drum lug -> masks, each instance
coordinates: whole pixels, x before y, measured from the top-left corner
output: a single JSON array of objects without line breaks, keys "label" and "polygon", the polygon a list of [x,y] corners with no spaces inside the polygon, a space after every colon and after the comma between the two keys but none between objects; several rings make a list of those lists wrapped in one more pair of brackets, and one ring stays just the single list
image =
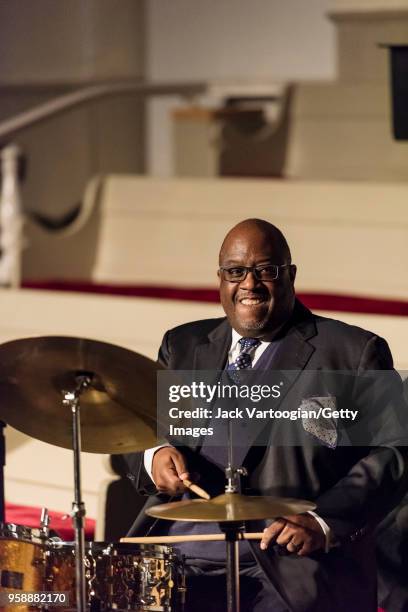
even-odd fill
[{"label": "drum lug", "polygon": [[35,558],[32,563],[33,566],[37,567],[44,566],[45,564],[45,559],[43,558]]}]

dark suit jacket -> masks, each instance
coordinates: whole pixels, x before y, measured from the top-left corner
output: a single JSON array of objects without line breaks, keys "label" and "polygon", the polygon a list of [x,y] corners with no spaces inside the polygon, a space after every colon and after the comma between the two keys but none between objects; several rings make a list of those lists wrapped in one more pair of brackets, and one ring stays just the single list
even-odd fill
[{"label": "dark suit jacket", "polygon": [[[281,556],[272,547],[266,552],[261,551],[258,543],[252,543],[252,551],[290,611],[339,611],[371,612],[376,610],[376,572],[372,533],[375,526],[399,500],[406,488],[407,470],[406,452],[387,442],[388,446],[372,448],[352,446],[333,449],[315,444],[294,447],[272,446],[251,449],[244,462],[250,473],[243,487],[246,493],[313,499],[317,505],[317,513],[328,523],[341,545],[328,553],[318,552],[308,557]],[[331,319],[315,316],[297,301],[291,320],[284,331],[284,336],[274,366],[276,370],[344,370],[356,372],[393,369],[392,359],[387,342],[370,332]],[[169,369],[182,370],[215,370],[224,368],[231,341],[231,327],[226,319],[212,319],[185,324],[166,333],[159,354],[159,361]],[[142,455],[136,454],[127,457],[133,479],[139,490],[152,495],[145,506],[150,506],[169,499],[155,494],[155,488],[144,469]],[[286,406],[299,407],[304,391],[299,378],[288,391],[284,400]],[[160,532],[161,524],[141,513],[133,532],[144,533],[153,525],[151,533]],[[200,469],[199,443],[196,449],[185,449],[191,470]],[[401,381],[396,372],[391,377],[395,392],[400,393]],[[359,405],[358,391],[354,390],[350,399],[354,405]],[[256,525],[247,524],[247,530],[256,530]]]}]

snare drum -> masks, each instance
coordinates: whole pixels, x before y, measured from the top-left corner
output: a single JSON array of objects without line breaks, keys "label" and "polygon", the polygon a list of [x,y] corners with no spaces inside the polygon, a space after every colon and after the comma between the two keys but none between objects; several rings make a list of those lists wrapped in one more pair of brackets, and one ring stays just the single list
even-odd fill
[{"label": "snare drum", "polygon": [[[0,523],[0,593],[18,593],[22,591],[42,591],[45,563],[45,548],[44,543],[40,536],[40,530],[9,523]],[[26,605],[14,605],[1,608],[0,609],[20,612],[37,608]]]},{"label": "snare drum", "polygon": [[[176,610],[177,591],[182,592],[184,587],[183,566],[170,546],[124,544],[120,543],[86,542],[85,569],[88,604],[91,610],[121,610],[167,612]],[[70,596],[70,606],[75,607],[75,547],[73,542],[50,542],[47,552],[46,573],[47,591],[68,591]]]}]

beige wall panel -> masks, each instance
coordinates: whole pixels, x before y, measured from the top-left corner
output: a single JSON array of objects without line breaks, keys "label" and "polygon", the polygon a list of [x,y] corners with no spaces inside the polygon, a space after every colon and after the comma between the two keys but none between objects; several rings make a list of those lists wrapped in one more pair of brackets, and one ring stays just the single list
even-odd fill
[{"label": "beige wall panel", "polygon": [[407,8],[408,10],[408,0],[332,0],[332,8],[336,11],[345,11],[349,12],[354,11],[358,12],[361,11],[366,11],[366,12],[382,10],[397,10]]},{"label": "beige wall panel", "polygon": [[294,87],[292,115],[292,121],[315,118],[336,120],[334,119],[347,120],[351,118],[365,120],[383,119],[390,114],[391,106],[389,85],[385,82],[366,82],[358,80],[351,82],[322,82],[300,83]]},{"label": "beige wall panel", "polygon": [[408,148],[404,143],[393,140],[390,89],[386,81],[379,83],[347,83],[339,82],[335,84],[302,84],[296,87],[295,92],[286,171],[287,176],[294,178],[322,180],[328,179],[341,180],[406,181],[408,161]]},{"label": "beige wall panel", "polygon": [[290,243],[294,260],[299,266],[298,289],[305,291],[318,291],[408,299],[408,278],[406,274],[408,259],[408,186],[376,183],[331,183],[248,180],[172,180],[153,181],[148,179],[127,177],[112,177],[105,180],[98,242],[93,277],[102,282],[165,284],[183,286],[215,286],[218,251],[224,235],[233,224],[249,216],[256,216],[270,220],[283,229]]},{"label": "beige wall panel", "polygon": [[342,120],[322,118],[304,119],[294,127],[287,172],[288,177],[318,180],[354,180],[367,181],[371,180],[382,181],[405,181],[407,176],[408,147],[403,143],[392,140],[390,119],[381,119],[361,121],[357,119]]},{"label": "beige wall panel", "polygon": [[350,11],[342,10],[330,14],[336,24],[338,40],[338,77],[340,81],[388,81],[389,77],[388,54],[386,50],[378,47],[380,43],[408,43],[408,3],[382,0],[381,4],[376,2],[370,7],[353,7]]},{"label": "beige wall panel", "polygon": [[184,118],[180,119],[174,118],[173,123],[173,148],[174,174],[177,176],[193,176],[216,177],[219,173],[220,150],[219,152],[220,134],[221,125],[209,115],[198,119],[192,118]]},{"label": "beige wall panel", "polygon": [[[297,285],[299,290],[305,291],[328,292],[383,297],[408,297],[408,279],[406,273],[408,258],[407,228],[391,228],[386,233],[380,228],[353,228],[349,224],[336,227],[335,223],[321,223],[317,228],[307,223],[297,223],[284,218],[279,219],[268,211],[263,211],[261,216],[277,223],[284,231],[292,247],[293,258],[299,267]],[[129,221],[115,219],[109,226],[109,234],[100,237],[107,247],[97,260],[98,267],[94,276],[99,281],[135,284],[154,284],[186,286],[209,287],[216,285],[216,270],[218,266],[218,246],[229,227],[246,216],[244,212],[240,216],[232,214],[227,222],[218,223],[219,230],[214,229],[215,222],[200,220],[200,231],[194,230],[188,222],[168,220],[164,236],[158,229],[155,221],[141,223],[143,230],[138,232]],[[109,243],[121,247],[108,248]],[[382,245],[380,253],[377,246]]]}]

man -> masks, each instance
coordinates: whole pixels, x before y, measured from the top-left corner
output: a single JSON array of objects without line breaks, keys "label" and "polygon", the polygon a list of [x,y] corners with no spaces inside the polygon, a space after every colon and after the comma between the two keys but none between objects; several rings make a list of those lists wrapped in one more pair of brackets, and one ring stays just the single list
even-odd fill
[{"label": "man", "polygon": [[[245,493],[310,499],[316,503],[316,512],[289,516],[263,523],[264,533],[262,541],[242,546],[240,555],[242,610],[257,612],[326,612],[374,612],[376,608],[376,576],[372,529],[403,495],[407,470],[404,451],[393,446],[370,448],[333,446],[322,443],[295,447],[271,445],[247,448],[241,458],[249,473],[242,489]],[[286,240],[276,227],[262,220],[249,219],[238,224],[227,234],[220,251],[219,262],[220,296],[226,319],[205,320],[186,324],[165,333],[158,360],[170,370],[217,370],[240,367],[268,370],[332,370],[359,371],[392,369],[392,359],[386,342],[370,332],[333,320],[315,316],[296,300],[294,286],[296,272]],[[225,455],[202,440],[195,448],[165,446],[127,457],[138,490],[152,494],[145,507],[169,500],[161,495],[180,496],[185,493],[184,478],[200,478],[200,484],[214,495],[223,493]],[[183,552],[190,558],[191,587],[188,593],[188,610],[226,610],[224,595],[218,580],[225,581],[225,556],[218,544],[196,545],[184,546]],[[195,533],[208,531],[206,524],[179,523],[169,524],[140,515],[132,532],[144,532]],[[305,390],[300,378],[286,394],[285,403],[297,408],[305,399]],[[396,372],[391,384],[399,393],[400,380]],[[247,531],[259,531],[259,524],[247,523]]]}]

